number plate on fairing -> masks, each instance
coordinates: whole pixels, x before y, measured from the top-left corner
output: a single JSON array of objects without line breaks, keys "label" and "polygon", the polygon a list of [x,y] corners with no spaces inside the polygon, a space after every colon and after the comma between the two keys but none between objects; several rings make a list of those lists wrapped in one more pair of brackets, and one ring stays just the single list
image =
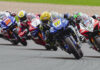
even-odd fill
[{"label": "number plate on fairing", "polygon": [[6,25],[6,26],[10,26],[12,24],[11,19],[8,18],[5,20],[4,21]]},{"label": "number plate on fairing", "polygon": [[58,26],[59,28],[61,24],[60,19],[58,19],[53,22],[53,26],[57,28]]}]

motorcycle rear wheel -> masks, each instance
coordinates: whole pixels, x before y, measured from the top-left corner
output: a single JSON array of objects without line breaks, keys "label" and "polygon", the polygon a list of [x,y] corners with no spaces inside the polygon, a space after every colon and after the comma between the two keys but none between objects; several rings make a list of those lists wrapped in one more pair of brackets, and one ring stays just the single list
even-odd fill
[{"label": "motorcycle rear wheel", "polygon": [[51,46],[47,45],[45,46],[46,50],[49,50],[54,49],[52,50],[57,51],[58,48],[55,46]]},{"label": "motorcycle rear wheel", "polygon": [[18,41],[12,41],[13,46],[14,45],[18,45]]},{"label": "motorcycle rear wheel", "polygon": [[46,50],[51,50],[51,47],[49,45],[45,45]]}]

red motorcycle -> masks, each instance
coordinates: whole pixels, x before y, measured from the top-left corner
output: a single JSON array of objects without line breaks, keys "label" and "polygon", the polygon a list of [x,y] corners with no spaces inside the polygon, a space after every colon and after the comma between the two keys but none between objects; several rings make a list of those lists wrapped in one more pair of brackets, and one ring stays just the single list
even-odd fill
[{"label": "red motorcycle", "polygon": [[[29,25],[29,32],[30,32],[31,36],[32,39],[36,43],[40,45],[42,45],[45,46],[45,41],[43,40],[43,36],[40,30],[39,30],[38,25],[40,24],[40,21],[39,18],[34,18],[34,19],[33,18],[31,22],[28,22],[28,25]],[[36,36],[34,37],[34,35]],[[35,34],[36,34],[36,35]]]},{"label": "red motorcycle", "polygon": [[99,52],[100,52],[100,21],[93,19],[92,18],[91,22],[88,21],[84,24],[80,23],[82,24],[79,24],[80,28],[80,33],[85,36],[86,40],[87,38],[91,44],[92,45],[94,46],[92,48]]}]

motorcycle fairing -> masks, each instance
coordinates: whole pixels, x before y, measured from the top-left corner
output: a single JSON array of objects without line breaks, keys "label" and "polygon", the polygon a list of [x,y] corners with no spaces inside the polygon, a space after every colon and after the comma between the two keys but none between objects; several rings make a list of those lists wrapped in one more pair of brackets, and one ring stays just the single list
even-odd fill
[{"label": "motorcycle fairing", "polygon": [[65,29],[69,22],[68,20],[62,19],[57,19],[54,21],[53,22],[51,26],[53,27],[50,28],[50,32],[53,33],[54,33],[63,28]]}]

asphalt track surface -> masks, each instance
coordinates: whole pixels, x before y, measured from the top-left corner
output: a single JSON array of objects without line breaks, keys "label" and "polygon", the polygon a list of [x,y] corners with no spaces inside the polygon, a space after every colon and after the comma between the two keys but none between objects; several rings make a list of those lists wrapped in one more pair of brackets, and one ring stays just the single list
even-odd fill
[{"label": "asphalt track surface", "polygon": [[[82,59],[78,60],[74,59],[73,55],[70,55],[63,51],[59,49],[57,50],[59,51],[48,51],[42,46],[36,44],[32,41],[28,41],[28,46],[25,47],[20,44],[17,46],[12,45],[11,43],[7,41],[0,38],[0,70],[100,70],[100,53],[97,52],[90,48],[89,49],[89,45],[85,44],[82,45],[82,49],[84,54],[84,57]],[[22,9],[27,10],[25,11],[36,13],[40,13],[44,11],[45,10],[51,11],[51,10],[60,12],[61,13],[65,13],[67,12],[72,13],[76,11],[80,11],[88,14],[91,15],[96,14],[94,13],[100,14],[100,7],[83,6],[79,6],[63,5],[57,5],[51,4],[53,5],[47,4],[42,4],[24,3],[8,2],[0,2],[0,11],[6,11],[6,10],[10,11],[17,12]]]},{"label": "asphalt track surface", "polygon": [[57,50],[59,51],[50,51],[44,50],[46,49],[42,46],[35,44],[32,40],[28,41],[28,46],[23,46],[20,44],[17,46],[12,45],[11,43],[5,40],[1,39],[0,40],[0,70],[100,70],[100,53],[97,52],[89,48],[89,45],[85,44],[82,45],[82,49],[84,53],[84,57],[82,59],[78,60],[77,60],[72,56],[74,55],[70,55],[63,51],[59,49]]}]

